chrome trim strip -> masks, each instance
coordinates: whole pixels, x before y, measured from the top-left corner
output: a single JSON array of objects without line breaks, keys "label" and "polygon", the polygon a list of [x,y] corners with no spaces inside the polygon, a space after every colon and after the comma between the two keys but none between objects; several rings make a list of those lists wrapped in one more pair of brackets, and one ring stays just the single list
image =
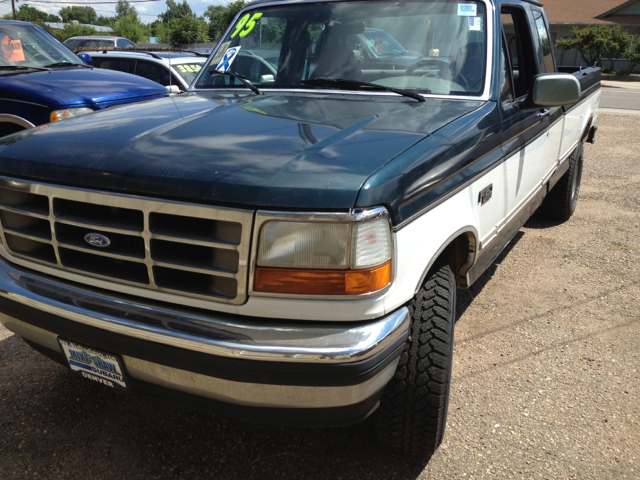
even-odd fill
[{"label": "chrome trim strip", "polygon": [[[384,317],[364,323],[351,324],[290,322],[260,319],[238,320],[215,314],[162,309],[151,304],[133,303],[124,297],[118,298],[92,292],[32,274],[0,261],[0,296],[24,305],[83,324],[132,337],[194,351],[226,357],[265,361],[330,364],[355,362],[371,357],[399,338],[407,336],[410,323],[409,308],[404,307]],[[1,316],[2,321],[9,317]]]},{"label": "chrome trim strip", "polygon": [[[248,292],[250,296],[255,296],[276,298],[305,299],[320,300],[349,301],[360,300],[380,296],[389,290],[394,281],[396,273],[396,258],[395,239],[393,232],[390,214],[385,207],[372,207],[374,208],[353,209],[348,212],[339,213],[327,212],[282,212],[256,211],[250,259],[249,280]],[[391,235],[391,262],[392,270],[390,283],[385,287],[377,291],[360,295],[308,295],[255,292],[253,288],[255,272],[257,265],[257,252],[261,227],[266,223],[279,220],[303,222],[346,223],[352,224],[358,222],[377,219],[384,218],[388,223]],[[351,259],[351,252],[348,252],[348,258]]]},{"label": "chrome trim strip", "polygon": [[[39,260],[11,250],[4,236],[4,231],[0,227],[0,235],[4,244],[0,247],[0,255],[14,262],[41,272],[119,292],[201,308],[212,308],[223,303],[236,305],[243,304],[247,297],[246,284],[248,273],[248,259],[254,211],[183,203],[122,194],[99,192],[72,187],[62,187],[50,184],[30,182],[0,176],[0,187],[44,196],[48,198],[49,215],[45,215],[28,212],[14,206],[2,207],[8,211],[49,221],[52,240],[36,239],[53,247],[56,257],[54,263]],[[237,292],[235,298],[201,294],[189,291],[182,291],[158,286],[155,282],[153,266],[159,264],[151,258],[151,238],[238,251],[238,271],[230,276],[237,281]],[[239,245],[184,239],[175,239],[169,236],[152,234],[149,224],[151,213],[168,214],[185,218],[190,217],[239,223],[243,227]],[[112,254],[105,251],[85,249],[57,242],[55,225],[61,223],[143,238],[145,248],[145,258]],[[142,213],[143,221],[142,230],[113,227],[103,227],[95,223],[87,223],[58,217],[54,211],[54,199],[63,199],[106,206],[137,210]],[[145,265],[150,283],[144,283],[106,276],[98,273],[85,271],[63,265],[60,258],[59,247],[139,263]],[[178,264],[167,265],[167,267],[186,272],[197,272],[198,270]],[[210,270],[206,274],[228,278],[228,271],[219,275],[217,270]]]},{"label": "chrome trim strip", "polygon": [[323,386],[317,387],[249,383],[232,381],[204,375],[160,365],[131,357],[123,356],[127,373],[133,377],[147,382],[192,394],[234,404],[256,407],[287,408],[324,408],[348,406],[366,400],[382,389],[394,375],[399,359],[397,359],[372,378],[360,384],[351,386]]},{"label": "chrome trim strip", "polygon": [[[133,378],[187,393],[239,405],[278,408],[325,408],[347,406],[366,400],[383,388],[393,376],[399,360],[398,358],[373,377],[361,384],[349,386],[304,386],[261,384],[228,380],[174,368],[124,355],[122,357],[128,375]],[[57,352],[61,353],[56,334],[13,318],[5,317],[3,321],[9,330],[26,339]]]}]

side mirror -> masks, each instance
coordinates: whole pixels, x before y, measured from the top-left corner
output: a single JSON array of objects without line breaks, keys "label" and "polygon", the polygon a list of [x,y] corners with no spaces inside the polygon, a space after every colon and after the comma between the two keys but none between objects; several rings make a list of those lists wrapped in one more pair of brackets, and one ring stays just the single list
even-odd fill
[{"label": "side mirror", "polygon": [[176,85],[167,85],[166,88],[168,94],[177,94],[181,93],[181,89]]},{"label": "side mirror", "polygon": [[581,91],[581,87],[577,78],[571,74],[559,73],[554,73],[550,74],[542,74],[535,76],[529,101],[531,108],[548,107],[558,107],[577,103],[580,99]]},{"label": "side mirror", "polygon": [[92,63],[92,58],[89,54],[83,53],[79,53],[76,55],[88,65],[91,65]]}]

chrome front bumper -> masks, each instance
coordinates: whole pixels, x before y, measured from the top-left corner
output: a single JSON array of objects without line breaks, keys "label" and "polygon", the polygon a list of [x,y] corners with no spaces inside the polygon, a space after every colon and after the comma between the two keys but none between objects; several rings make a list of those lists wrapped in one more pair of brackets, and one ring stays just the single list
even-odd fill
[{"label": "chrome front bumper", "polygon": [[173,390],[231,404],[253,407],[300,409],[325,409],[355,405],[378,394],[394,374],[402,347],[407,340],[410,318],[406,307],[374,321],[348,323],[340,322],[296,322],[250,318],[197,310],[180,310],[165,304],[154,304],[47,277],[0,260],[0,309],[5,315],[0,316],[0,322],[16,334],[56,355],[61,355],[58,336],[121,355],[129,378]]}]

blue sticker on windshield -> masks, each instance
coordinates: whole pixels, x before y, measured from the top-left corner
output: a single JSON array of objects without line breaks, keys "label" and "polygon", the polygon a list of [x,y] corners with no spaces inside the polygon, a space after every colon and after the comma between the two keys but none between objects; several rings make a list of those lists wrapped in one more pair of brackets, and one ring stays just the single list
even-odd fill
[{"label": "blue sticker on windshield", "polygon": [[458,16],[464,16],[473,17],[477,16],[477,5],[475,4],[458,4]]},{"label": "blue sticker on windshield", "polygon": [[241,47],[237,46],[238,47],[229,48],[225,53],[222,59],[216,68],[217,72],[224,72],[228,71],[231,65],[235,59]]}]

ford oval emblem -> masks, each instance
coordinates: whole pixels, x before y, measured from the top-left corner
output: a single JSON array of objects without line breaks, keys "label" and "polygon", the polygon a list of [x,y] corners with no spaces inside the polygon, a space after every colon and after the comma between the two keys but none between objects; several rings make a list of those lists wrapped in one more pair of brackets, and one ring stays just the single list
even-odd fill
[{"label": "ford oval emblem", "polygon": [[110,239],[104,235],[97,233],[89,233],[84,236],[85,241],[90,245],[102,248],[108,247],[111,243]]}]

